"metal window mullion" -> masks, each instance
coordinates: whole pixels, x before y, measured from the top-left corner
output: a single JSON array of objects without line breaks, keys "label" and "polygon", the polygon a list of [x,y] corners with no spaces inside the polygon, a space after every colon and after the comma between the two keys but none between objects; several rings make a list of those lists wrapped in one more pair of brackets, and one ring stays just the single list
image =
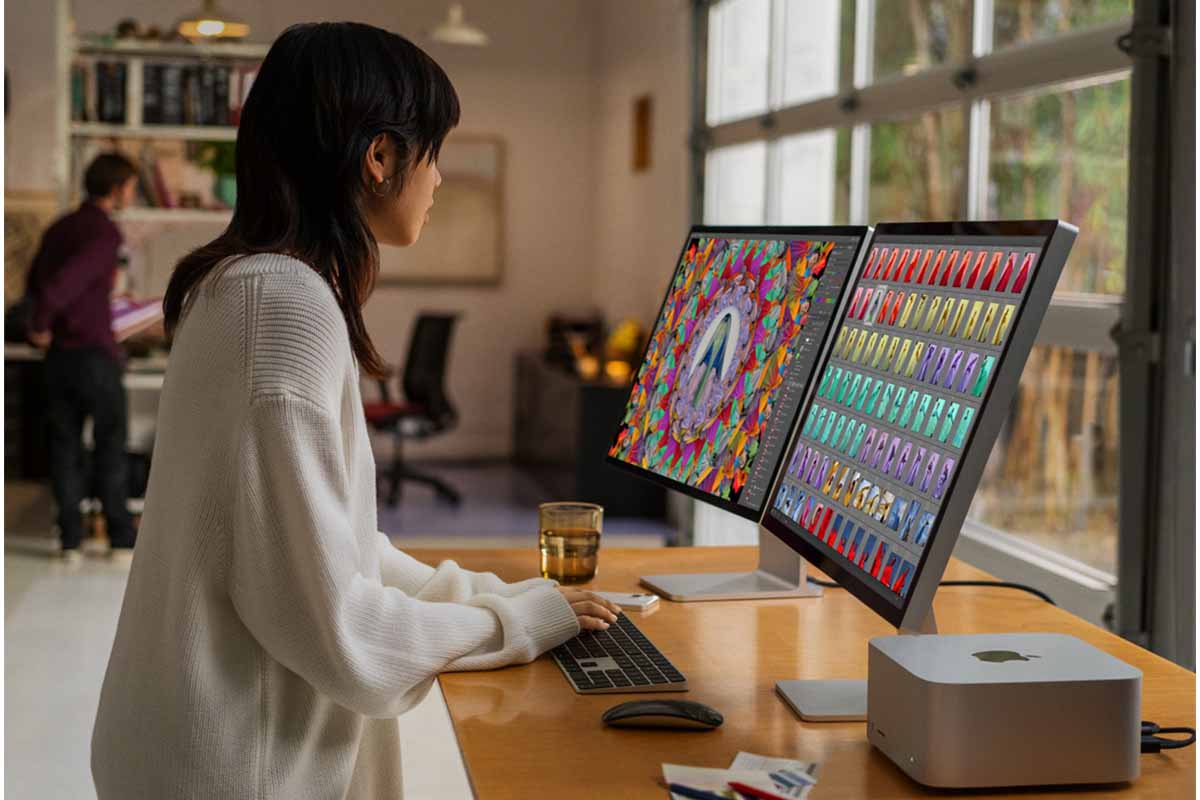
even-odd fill
[{"label": "metal window mullion", "polygon": [[[869,218],[870,156],[871,133],[869,124],[857,124],[852,127],[850,143],[851,149],[849,197],[849,220],[851,224],[866,224]],[[873,78],[874,64],[874,54],[875,0],[856,0],[853,77],[855,91],[870,84]],[[839,123],[835,122],[826,127],[836,127]]]},{"label": "metal window mullion", "polygon": [[764,223],[770,225],[780,224],[781,216],[781,194],[780,165],[781,153],[780,142],[776,139],[766,140],[766,151],[765,164],[766,174],[764,182]]},{"label": "metal window mullion", "polygon": [[783,99],[784,44],[786,39],[787,5],[785,0],[769,0],[768,16],[769,24],[768,36],[767,107],[768,113],[782,105]]},{"label": "metal window mullion", "polygon": [[966,207],[968,219],[983,219],[988,217],[988,210],[990,137],[990,119],[991,101],[984,99],[971,102],[969,114],[967,202]]},{"label": "metal window mullion", "polygon": [[873,55],[875,16],[875,0],[855,0],[855,22],[853,84],[856,89],[866,87],[873,79]]},{"label": "metal window mullion", "polygon": [[972,22],[972,53],[977,58],[985,56],[992,52],[994,43],[994,0],[974,0],[974,7]]},{"label": "metal window mullion", "polygon": [[868,224],[869,216],[870,162],[871,129],[869,125],[861,124],[853,127],[851,134],[851,150],[849,198],[849,222],[857,225]]},{"label": "metal window mullion", "polygon": [[[1163,213],[1164,187],[1170,183],[1163,154],[1169,105],[1167,66],[1154,52],[1135,53],[1130,95],[1126,301],[1120,322],[1129,346],[1119,346],[1119,440],[1121,444],[1119,485],[1117,633],[1135,642],[1146,645],[1153,626],[1153,604],[1147,596],[1157,573],[1155,554],[1158,534],[1157,505],[1153,498],[1162,430],[1159,416],[1158,373],[1144,336],[1156,330],[1159,285],[1167,262],[1167,243],[1170,233]],[[1134,26],[1154,27],[1162,23],[1159,2],[1140,0],[1134,4]]]},{"label": "metal window mullion", "polygon": [[[989,175],[990,117],[990,102],[986,99],[976,99],[967,103],[965,108],[968,130],[965,144],[966,150],[967,180],[964,188],[966,195],[965,209],[967,218],[980,219],[986,217]],[[972,23],[972,59],[976,60],[987,56],[992,52],[994,41],[994,0],[974,0]]]},{"label": "metal window mullion", "polygon": [[706,158],[709,147],[709,130],[707,124],[707,74],[709,53],[708,42],[709,5],[708,0],[693,0],[691,8],[691,23],[693,42],[693,56],[691,64],[691,79],[692,109],[690,137],[688,142],[691,166],[690,222],[694,224],[702,221],[704,211]]},{"label": "metal window mullion", "polygon": [[[997,97],[1092,77],[1122,73],[1130,68],[1129,58],[1116,47],[1115,39],[1129,28],[1128,20],[999,51],[975,59],[975,82],[961,87],[955,83],[963,64],[940,65],[910,76],[897,76],[873,83],[871,78],[854,92],[855,102],[849,108],[842,97],[828,97],[711,127],[713,146],[724,146],[763,138],[766,123],[773,135],[783,135],[905,118],[947,105]],[[864,40],[868,41],[873,21],[869,18],[856,20],[855,85],[869,74],[869,56],[861,52]],[[857,0],[859,9],[873,9],[871,0]]]},{"label": "metal window mullion", "polygon": [[[782,104],[783,94],[784,45],[786,33],[787,7],[785,0],[769,0],[768,14],[769,24],[768,37],[767,104],[769,113]],[[777,224],[780,216],[780,191],[779,148],[777,139],[767,138],[766,145],[763,220],[765,224]]]}]

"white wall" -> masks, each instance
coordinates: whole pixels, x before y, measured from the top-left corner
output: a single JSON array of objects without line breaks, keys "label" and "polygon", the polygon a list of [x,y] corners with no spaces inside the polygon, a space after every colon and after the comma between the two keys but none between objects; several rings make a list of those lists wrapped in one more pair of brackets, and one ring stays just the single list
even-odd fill
[{"label": "white wall", "polygon": [[51,147],[60,137],[59,103],[62,97],[58,85],[55,43],[58,37],[57,28],[60,23],[60,3],[56,0],[11,0],[5,6],[4,49],[5,68],[9,74],[9,108],[4,131],[6,189],[54,191],[63,178],[56,174],[57,151]]},{"label": "white wall", "polygon": [[[653,322],[689,225],[688,137],[690,124],[690,0],[605,0],[599,30],[599,72],[596,241],[596,269],[592,282],[597,303],[611,322],[630,316],[648,327]],[[647,93],[652,99],[652,144],[650,169],[636,173],[632,169],[634,100]]]}]

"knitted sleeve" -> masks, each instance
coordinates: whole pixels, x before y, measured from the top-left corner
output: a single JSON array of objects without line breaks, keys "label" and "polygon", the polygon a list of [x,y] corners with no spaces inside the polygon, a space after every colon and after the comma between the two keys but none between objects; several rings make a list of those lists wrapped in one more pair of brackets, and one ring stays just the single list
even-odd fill
[{"label": "knitted sleeve", "polygon": [[[412,595],[433,601],[448,602],[465,602],[477,594],[488,593],[511,597],[536,588],[557,586],[557,582],[540,578],[532,578],[508,584],[492,573],[466,570],[453,561],[443,561],[436,569],[417,560],[394,546],[386,535],[380,532],[377,538],[383,583]],[[531,562],[535,553],[531,549]]]},{"label": "knitted sleeve", "polygon": [[535,586],[509,597],[491,590],[475,594],[464,602],[434,602],[437,573],[414,595],[365,577],[358,568],[343,441],[338,424],[325,409],[299,396],[261,394],[251,405],[241,446],[239,484],[231,549],[228,590],[239,617],[264,649],[275,659],[340,704],[370,717],[396,716],[419,699],[431,678],[446,669],[485,669],[528,661],[578,633],[578,624],[570,606],[552,586]]}]

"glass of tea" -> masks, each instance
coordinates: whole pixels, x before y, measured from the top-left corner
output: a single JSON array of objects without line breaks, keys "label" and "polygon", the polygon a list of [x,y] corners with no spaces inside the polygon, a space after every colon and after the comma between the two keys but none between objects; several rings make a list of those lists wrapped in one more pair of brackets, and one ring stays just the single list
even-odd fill
[{"label": "glass of tea", "polygon": [[554,502],[541,504],[539,508],[539,531],[540,569],[542,577],[555,580],[564,585],[585,583],[594,579],[597,569],[598,552],[603,518],[603,506],[578,502]]}]

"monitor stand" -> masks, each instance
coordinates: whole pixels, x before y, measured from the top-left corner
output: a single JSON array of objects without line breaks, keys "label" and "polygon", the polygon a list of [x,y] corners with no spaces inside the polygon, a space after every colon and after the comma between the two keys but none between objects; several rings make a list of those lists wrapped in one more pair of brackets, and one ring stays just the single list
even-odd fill
[{"label": "monitor stand", "polygon": [[[809,722],[842,722],[867,720],[867,680],[785,680],[776,682],[776,691],[803,720]],[[901,627],[898,633],[905,635],[937,634],[937,629],[933,611],[931,607],[925,619],[918,630]]]},{"label": "monitor stand", "polygon": [[682,602],[720,600],[819,597],[822,593],[822,588],[807,581],[807,562],[791,548],[768,531],[759,527],[759,567],[754,572],[674,574],[642,576],[639,583],[671,601]]}]

